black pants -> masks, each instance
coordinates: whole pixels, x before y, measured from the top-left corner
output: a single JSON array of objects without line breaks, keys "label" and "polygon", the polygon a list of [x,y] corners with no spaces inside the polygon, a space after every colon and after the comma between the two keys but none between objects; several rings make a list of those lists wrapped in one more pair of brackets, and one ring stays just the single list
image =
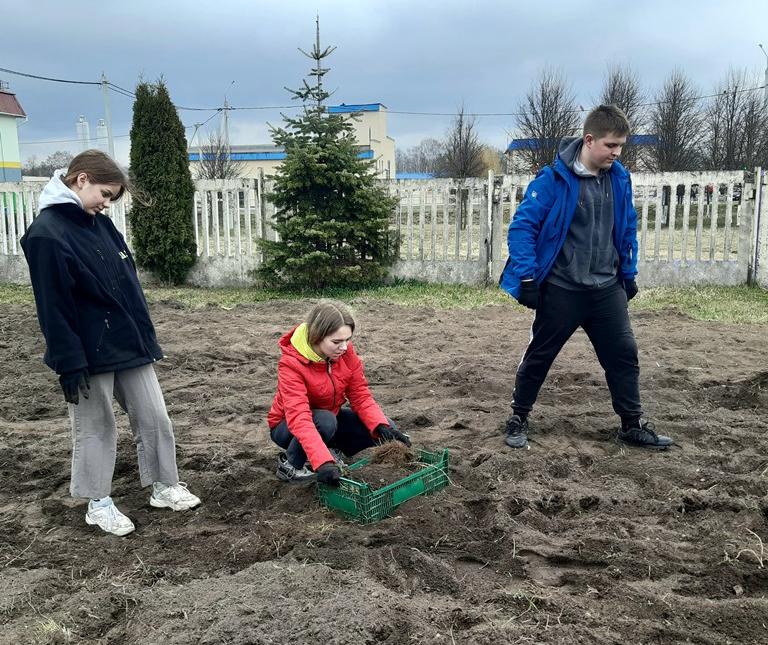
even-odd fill
[{"label": "black pants", "polygon": [[[331,411],[319,409],[312,410],[313,421],[324,442],[328,447],[337,449],[347,456],[351,456],[374,445],[375,441],[356,413],[345,407],[340,409],[339,414],[335,416]],[[290,433],[286,419],[272,429],[270,433],[271,438],[277,445],[286,450],[289,463],[297,468],[303,467],[307,459],[306,454],[299,441]],[[393,422],[388,418],[389,424],[395,427]]]},{"label": "black pants", "polygon": [[575,291],[544,283],[542,288],[540,305],[536,312],[529,343],[517,372],[512,406],[516,414],[527,414],[531,411],[542,385],[553,362],[566,342],[580,326],[584,329],[594,348],[605,375],[610,392],[614,411],[625,420],[638,419],[642,414],[639,390],[639,366],[637,346],[628,315],[626,292],[619,283],[599,289]]}]

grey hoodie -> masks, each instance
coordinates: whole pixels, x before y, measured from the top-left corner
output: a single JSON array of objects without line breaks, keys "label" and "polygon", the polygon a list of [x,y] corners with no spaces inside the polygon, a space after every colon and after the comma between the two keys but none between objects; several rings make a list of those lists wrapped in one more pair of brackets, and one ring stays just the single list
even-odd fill
[{"label": "grey hoodie", "polygon": [[66,169],[60,169],[55,171],[53,177],[46,185],[40,195],[38,205],[38,212],[49,206],[56,204],[73,203],[83,209],[83,205],[77,194],[64,184],[62,178],[66,173]]},{"label": "grey hoodie", "polygon": [[612,188],[608,171],[601,171],[597,176],[590,174],[578,160],[584,141],[580,138],[565,139],[561,142],[558,154],[567,167],[579,178],[580,193],[575,213],[563,246],[547,278],[548,282],[567,289],[580,290],[604,287],[616,282],[619,259],[613,240],[614,215]]}]

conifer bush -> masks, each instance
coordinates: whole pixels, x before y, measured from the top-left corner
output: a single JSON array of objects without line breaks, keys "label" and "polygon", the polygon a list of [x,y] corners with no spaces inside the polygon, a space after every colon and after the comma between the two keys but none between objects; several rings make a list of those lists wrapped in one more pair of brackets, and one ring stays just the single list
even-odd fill
[{"label": "conifer bush", "polygon": [[313,290],[329,287],[357,287],[382,281],[393,260],[394,240],[389,232],[389,219],[396,203],[378,183],[373,171],[374,162],[360,158],[351,123],[342,115],[328,112],[325,104],[330,94],[323,88],[323,77],[329,70],[322,63],[335,48],[321,49],[318,30],[317,40],[308,56],[315,63],[301,90],[288,90],[303,103],[303,112],[295,119],[283,115],[284,126],[272,129],[273,142],[285,150],[286,158],[274,177],[274,189],[268,198],[277,206],[273,227],[279,236],[277,241],[261,241],[264,259],[258,273],[265,285]]},{"label": "conifer bush", "polygon": [[129,216],[136,261],[139,266],[150,271],[158,278],[168,284],[181,284],[196,260],[193,220],[194,185],[190,174],[185,133],[164,81],[160,79],[155,83],[140,82],[137,87],[133,113],[130,160],[131,178],[139,198],[134,200]]}]

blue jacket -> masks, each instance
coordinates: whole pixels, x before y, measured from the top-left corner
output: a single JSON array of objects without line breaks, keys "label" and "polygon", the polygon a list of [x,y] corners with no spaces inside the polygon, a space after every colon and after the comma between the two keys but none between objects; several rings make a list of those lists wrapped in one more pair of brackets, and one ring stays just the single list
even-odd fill
[{"label": "blue jacket", "polygon": [[[500,278],[500,287],[516,298],[520,297],[520,280],[533,277],[539,285],[546,279],[564,243],[576,209],[580,189],[578,176],[558,156],[553,165],[545,167],[528,186],[523,200],[516,211],[508,229],[509,258]],[[634,279],[637,273],[637,214],[633,206],[631,178],[629,172],[616,160],[609,170],[613,194],[614,210],[613,242],[619,257],[618,277],[622,280]]]},{"label": "blue jacket", "polygon": [[93,374],[132,368],[153,362],[162,358],[134,262],[122,236],[108,217],[102,214],[90,215],[74,203],[61,203],[44,208],[32,223],[20,242],[28,263],[37,309],[38,319],[46,342],[45,363],[57,373],[62,374],[86,368]]}]

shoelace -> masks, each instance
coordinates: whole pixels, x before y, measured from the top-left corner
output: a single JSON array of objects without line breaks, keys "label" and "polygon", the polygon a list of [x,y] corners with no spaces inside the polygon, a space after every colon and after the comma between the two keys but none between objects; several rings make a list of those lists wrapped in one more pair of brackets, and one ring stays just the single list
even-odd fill
[{"label": "shoelace", "polygon": [[114,526],[121,525],[124,521],[119,517],[120,513],[114,504],[110,504],[112,505],[105,507],[105,512],[109,521],[110,525]]},{"label": "shoelace", "polygon": [[640,424],[640,429],[652,435],[655,440],[659,438],[655,430],[655,425],[652,421],[647,421]]}]

